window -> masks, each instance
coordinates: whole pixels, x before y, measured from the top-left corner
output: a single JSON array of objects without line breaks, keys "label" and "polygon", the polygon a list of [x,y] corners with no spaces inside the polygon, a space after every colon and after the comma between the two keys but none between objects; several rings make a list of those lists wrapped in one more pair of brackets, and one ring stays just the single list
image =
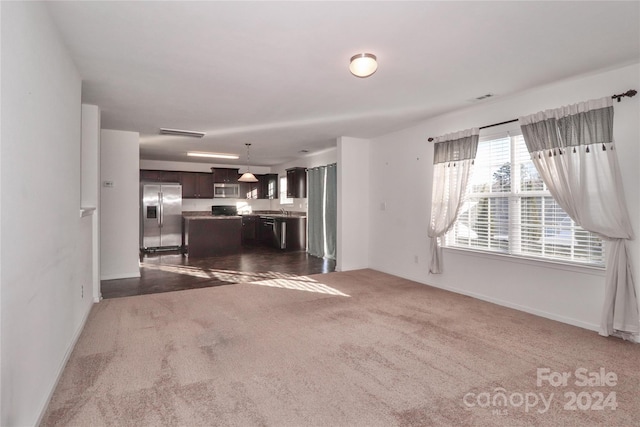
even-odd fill
[{"label": "window", "polygon": [[586,264],[599,267],[604,266],[603,244],[600,238],[576,225],[554,200],[532,162],[521,134],[513,136],[503,134],[499,136],[481,138],[468,187],[468,196],[456,223],[445,239],[445,246],[473,249],[520,256]]},{"label": "window", "polygon": [[280,177],[280,204],[293,204],[293,198],[288,198],[287,195],[287,178],[287,176]]}]

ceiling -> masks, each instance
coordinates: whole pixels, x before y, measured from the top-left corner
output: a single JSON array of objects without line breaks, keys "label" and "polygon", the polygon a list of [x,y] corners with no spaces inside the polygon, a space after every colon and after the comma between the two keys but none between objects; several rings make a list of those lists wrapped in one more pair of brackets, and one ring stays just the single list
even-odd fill
[{"label": "ceiling", "polygon": [[[48,2],[48,6],[83,79],[82,101],[101,106],[103,128],[139,131],[141,159],[188,161],[187,150],[240,154],[238,161],[215,160],[215,163],[242,164],[246,162],[246,143],[251,143],[251,165],[272,166],[334,146],[338,136],[370,138],[392,132],[441,113],[470,106],[475,98],[491,92],[497,98],[560,79],[640,60],[640,2],[397,2]],[[373,76],[361,80],[348,73],[349,57],[366,51],[378,56],[379,68]],[[204,139],[158,135],[161,127],[205,131]]]}]

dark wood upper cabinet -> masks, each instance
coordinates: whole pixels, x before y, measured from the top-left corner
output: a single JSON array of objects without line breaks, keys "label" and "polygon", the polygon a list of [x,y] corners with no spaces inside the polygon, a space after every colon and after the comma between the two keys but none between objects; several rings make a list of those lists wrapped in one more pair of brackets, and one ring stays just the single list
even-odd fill
[{"label": "dark wood upper cabinet", "polygon": [[253,199],[278,199],[278,174],[262,174],[260,175],[255,175],[258,180],[256,183],[244,183],[240,182],[240,194],[242,198]]},{"label": "dark wood upper cabinet", "polygon": [[307,198],[306,168],[298,167],[286,169],[287,185],[287,197],[292,198]]},{"label": "dark wood upper cabinet", "polygon": [[238,169],[228,168],[212,168],[213,178],[213,183],[238,183],[239,176]]},{"label": "dark wood upper cabinet", "polygon": [[149,182],[163,182],[180,183],[180,172],[176,171],[152,170],[140,170],[140,181]]},{"label": "dark wood upper cabinet", "polygon": [[181,174],[182,196],[184,198],[196,198],[197,192],[197,185],[195,173],[186,172],[182,172]]},{"label": "dark wood upper cabinet", "polygon": [[[240,189],[240,198],[245,199],[255,199],[259,198],[258,195],[258,183],[238,182]],[[256,175],[257,179],[260,177]]]},{"label": "dark wood upper cabinet", "polygon": [[214,193],[213,186],[213,179],[212,174],[199,172],[181,172],[180,181],[182,185],[182,198],[213,198]]},{"label": "dark wood upper cabinet", "polygon": [[[157,170],[140,170],[140,182],[165,182],[180,183],[182,187],[182,198],[214,198],[214,183],[232,183],[240,185],[240,197],[250,199],[277,199],[279,195],[278,190],[278,174],[271,174],[255,175],[259,182],[253,183],[247,183],[237,182],[240,176],[238,169],[228,168],[212,168],[212,173],[167,171]],[[295,168],[300,170],[304,181],[298,191],[302,190],[304,195],[297,195],[292,197],[306,197],[306,174],[304,168]]]},{"label": "dark wood upper cabinet", "polygon": [[213,178],[212,174],[208,173],[197,173],[196,180],[197,181],[198,195],[199,198],[214,198]]},{"label": "dark wood upper cabinet", "polygon": [[266,174],[257,176],[258,180],[259,179],[257,191],[257,198],[262,199],[278,199],[278,174]]}]

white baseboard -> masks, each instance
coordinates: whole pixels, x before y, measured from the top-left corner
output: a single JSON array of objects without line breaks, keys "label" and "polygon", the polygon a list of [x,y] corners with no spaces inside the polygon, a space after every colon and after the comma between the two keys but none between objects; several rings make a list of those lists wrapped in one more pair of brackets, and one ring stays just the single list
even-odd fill
[{"label": "white baseboard", "polygon": [[113,280],[118,279],[133,278],[137,278],[141,277],[140,271],[136,271],[136,272],[125,273],[121,273],[102,275],[101,276],[100,280]]},{"label": "white baseboard", "polygon": [[492,303],[545,318],[596,332],[600,329],[599,325],[583,321],[553,313],[499,299],[481,294],[476,293],[453,287],[438,285],[424,282],[421,278],[410,277],[392,272],[381,270],[377,270],[389,274],[397,276],[429,286],[459,294],[469,296],[484,301]]},{"label": "white baseboard", "polygon": [[35,425],[38,426],[40,425],[53,395],[55,391],[74,348],[84,328],[93,305],[92,304],[84,314],[83,318],[74,334],[70,344],[67,349],[56,374],[56,378],[43,404],[40,409],[38,419]]}]

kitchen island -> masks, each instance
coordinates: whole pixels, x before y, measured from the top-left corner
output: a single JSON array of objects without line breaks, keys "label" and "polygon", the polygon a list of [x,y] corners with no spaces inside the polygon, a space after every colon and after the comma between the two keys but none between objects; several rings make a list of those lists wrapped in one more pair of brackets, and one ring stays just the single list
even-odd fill
[{"label": "kitchen island", "polygon": [[197,258],[240,253],[242,248],[241,244],[242,226],[242,216],[215,216],[205,213],[197,213],[195,214],[183,214],[183,225],[182,244],[185,249],[185,253],[191,258]]}]

